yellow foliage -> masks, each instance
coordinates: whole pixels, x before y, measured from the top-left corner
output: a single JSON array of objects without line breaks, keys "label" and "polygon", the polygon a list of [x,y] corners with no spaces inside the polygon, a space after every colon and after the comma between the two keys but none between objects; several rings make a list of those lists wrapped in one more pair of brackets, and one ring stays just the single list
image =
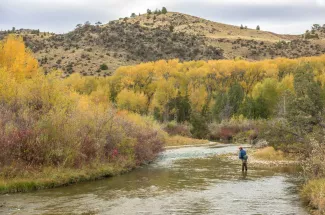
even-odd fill
[{"label": "yellow foliage", "polygon": [[118,94],[117,99],[117,104],[120,109],[122,109],[135,112],[137,113],[141,113],[145,112],[147,105],[147,100],[146,96],[142,93],[138,93],[124,89]]},{"label": "yellow foliage", "polygon": [[190,96],[189,97],[191,104],[192,108],[198,112],[202,111],[202,109],[204,105],[206,102],[208,94],[207,93],[204,86],[199,87],[201,88],[194,89],[190,92]]},{"label": "yellow foliage", "polygon": [[9,35],[4,41],[0,42],[0,68],[3,68],[7,72],[11,74],[16,80],[20,81],[25,77],[29,78],[33,76],[37,73],[39,69],[37,60],[33,56],[31,52],[25,47],[22,37],[17,36],[13,35]]}]

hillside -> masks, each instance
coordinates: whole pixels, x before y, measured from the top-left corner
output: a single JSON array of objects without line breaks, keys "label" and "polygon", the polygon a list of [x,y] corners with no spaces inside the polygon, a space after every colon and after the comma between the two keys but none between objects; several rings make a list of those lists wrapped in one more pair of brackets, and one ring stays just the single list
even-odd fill
[{"label": "hillside", "polygon": [[[250,29],[242,29],[238,26],[227,25],[180,13],[170,12],[162,15],[148,14],[112,21],[106,24],[92,25],[88,23],[77,25],[76,29],[66,34],[52,34],[31,30],[15,30],[15,33],[23,35],[26,45],[32,49],[42,66],[48,71],[54,68],[62,69],[67,75],[77,72],[87,75],[99,75],[104,76],[109,75],[121,66],[134,64],[162,59],[169,59],[178,58],[182,61],[194,60],[231,59],[238,57],[254,61],[268,58],[285,57],[292,58],[319,55],[325,52],[325,42],[322,32],[316,37],[305,37],[301,35],[283,35]],[[0,39],[8,34],[13,32],[0,32]],[[316,30],[321,31],[322,27]]]}]

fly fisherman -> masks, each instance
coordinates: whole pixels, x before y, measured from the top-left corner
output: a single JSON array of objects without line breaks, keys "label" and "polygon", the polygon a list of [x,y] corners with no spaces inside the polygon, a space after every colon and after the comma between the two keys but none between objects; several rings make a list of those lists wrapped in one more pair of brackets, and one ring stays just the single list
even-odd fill
[{"label": "fly fisherman", "polygon": [[242,160],[242,171],[246,170],[245,171],[247,172],[247,163],[248,157],[246,151],[242,148],[244,147],[239,147],[239,159]]}]

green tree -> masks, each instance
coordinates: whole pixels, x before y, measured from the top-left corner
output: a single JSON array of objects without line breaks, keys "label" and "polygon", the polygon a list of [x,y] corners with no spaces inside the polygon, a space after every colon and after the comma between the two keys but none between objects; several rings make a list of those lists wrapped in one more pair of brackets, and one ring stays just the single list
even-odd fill
[{"label": "green tree", "polygon": [[166,8],[167,7],[163,7],[161,12],[163,13],[161,14],[166,14],[168,12]]},{"label": "green tree", "polygon": [[254,99],[250,97],[246,97],[240,109],[240,113],[244,115],[246,118],[251,119],[258,119],[263,118],[261,119],[266,119],[270,116],[268,108],[267,110],[267,105],[265,99],[261,97],[259,97],[256,99]]},{"label": "green tree", "polygon": [[135,12],[134,14],[133,12],[130,17],[133,18],[137,17],[136,16]]},{"label": "green tree", "polygon": [[258,25],[257,24],[256,30],[260,31],[258,30],[260,30],[260,26]]},{"label": "green tree", "polygon": [[197,113],[193,113],[191,116],[191,118],[190,122],[192,126],[191,132],[193,136],[200,139],[204,139],[207,138],[208,132],[209,132],[208,129],[207,121],[206,117],[201,115],[202,114]]},{"label": "green tree", "polygon": [[244,91],[240,84],[236,83],[232,85],[231,86],[228,92],[228,98],[229,104],[231,108],[231,115],[237,113],[239,109],[241,104],[242,104],[244,97]]},{"label": "green tree", "polygon": [[177,97],[171,100],[168,105],[170,110],[174,110],[173,113],[174,113],[173,116],[170,117],[169,120],[177,120],[177,122],[183,122],[188,121],[190,120],[191,110],[190,100],[189,100],[188,96],[181,96],[179,92],[177,96]]},{"label": "green tree", "polygon": [[324,102],[322,98],[321,85],[314,80],[313,68],[309,64],[305,64],[297,69],[294,75],[294,81],[295,97],[290,100],[288,107],[288,113],[287,117],[290,124],[296,129],[298,134],[304,134],[308,133],[312,131],[314,126],[319,125],[322,121],[322,115],[324,106]]},{"label": "green tree", "polygon": [[152,11],[149,9],[147,9],[147,14],[152,14]]},{"label": "green tree", "polygon": [[214,102],[215,102],[212,109],[212,114],[215,120],[219,122],[226,118],[228,118],[228,114],[229,115],[225,109],[225,108],[227,105],[228,97],[227,99],[227,94],[223,92],[218,92],[214,97]]},{"label": "green tree", "polygon": [[276,79],[272,79],[268,78],[264,80],[262,81],[264,82],[258,83],[256,84],[253,90],[252,94],[255,99],[259,98],[260,97],[264,99],[265,100],[266,108],[268,109],[268,113],[270,113],[274,112],[275,108],[279,101],[279,97],[280,95],[278,89],[278,82]]}]

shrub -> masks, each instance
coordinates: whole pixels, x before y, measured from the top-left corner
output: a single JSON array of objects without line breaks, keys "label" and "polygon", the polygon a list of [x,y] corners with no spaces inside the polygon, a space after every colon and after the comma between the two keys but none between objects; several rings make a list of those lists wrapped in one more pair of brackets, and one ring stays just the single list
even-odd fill
[{"label": "shrub", "polygon": [[177,122],[173,121],[171,121],[166,124],[163,129],[170,135],[174,136],[177,135],[190,137],[192,136],[190,130],[190,126],[187,124],[178,124]]},{"label": "shrub", "polygon": [[100,64],[100,70],[108,70],[108,66],[106,64],[102,64],[101,66]]},{"label": "shrub", "polygon": [[209,124],[209,139],[223,141],[230,141],[243,143],[244,142],[248,142],[250,143],[257,138],[258,133],[256,124],[257,122],[250,121],[243,119],[233,119],[229,121],[224,121],[220,124],[214,123]]}]

